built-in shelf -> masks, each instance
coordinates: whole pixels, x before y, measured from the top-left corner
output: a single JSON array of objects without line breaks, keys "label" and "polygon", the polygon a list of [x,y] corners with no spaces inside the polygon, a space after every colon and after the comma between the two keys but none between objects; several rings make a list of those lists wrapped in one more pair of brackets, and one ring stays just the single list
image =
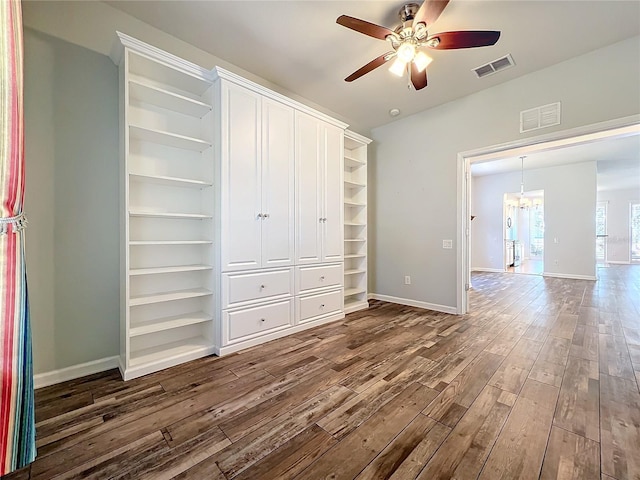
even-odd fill
[{"label": "built-in shelf", "polygon": [[368,303],[367,299],[363,299],[359,296],[353,297],[354,296],[345,298],[344,303],[344,309],[346,314],[359,310],[364,309],[368,307]]},{"label": "built-in shelf", "polygon": [[183,355],[189,355],[200,350],[205,351],[210,349],[211,341],[201,336],[156,346],[139,350],[132,350],[130,358],[130,366],[135,367],[142,365],[151,364],[155,362],[161,362],[173,357],[179,357]]},{"label": "built-in shelf", "polygon": [[140,322],[132,322],[132,325],[130,329],[130,336],[134,337],[187,326],[212,321],[212,317],[204,312],[197,312],[188,314],[168,317]]},{"label": "built-in shelf", "polygon": [[346,156],[345,154],[344,159],[345,166],[350,168],[363,166],[367,163],[363,161],[347,155]]},{"label": "built-in shelf", "polygon": [[344,141],[344,196],[344,227],[344,243],[346,252],[361,252],[344,254],[345,265],[344,270],[344,285],[348,287],[344,292],[344,306],[345,314],[368,307],[367,292],[367,254],[366,250],[367,226],[367,197],[366,193],[367,179],[367,147],[371,140],[348,130],[346,130]]},{"label": "built-in shelf", "polygon": [[129,176],[132,181],[162,185],[184,187],[199,188],[203,188],[211,186],[211,182],[199,180],[164,176],[148,175],[146,174],[130,173]]},{"label": "built-in shelf", "polygon": [[142,217],[157,218],[180,219],[205,219],[212,218],[212,216],[204,214],[181,213],[161,212],[157,212],[138,210],[130,210],[129,215],[132,217]]},{"label": "built-in shelf", "polygon": [[350,188],[362,188],[366,186],[365,184],[358,182],[351,181],[347,180],[344,181],[345,186],[346,186]]},{"label": "built-in shelf", "polygon": [[150,80],[154,83],[159,83],[163,85],[167,88],[177,89],[185,94],[200,96],[211,86],[211,82],[205,77],[180,69],[141,55],[136,54],[132,54],[129,59],[129,77],[142,82]]},{"label": "built-in shelf", "polygon": [[172,133],[160,130],[134,125],[130,125],[129,130],[131,138],[143,141],[151,142],[176,148],[201,152],[211,147],[211,143],[200,139]]},{"label": "built-in shelf", "polygon": [[182,266],[160,267],[149,268],[131,269],[129,271],[130,276],[149,275],[153,275],[175,273],[196,271],[211,270],[213,267],[209,265],[184,265]]},{"label": "built-in shelf", "polygon": [[131,246],[145,246],[168,245],[202,245],[213,244],[213,241],[207,240],[143,240],[139,241],[130,241],[129,244]]},{"label": "built-in shelf", "polygon": [[120,282],[124,287],[121,297],[121,319],[120,366],[123,378],[127,380],[212,353],[213,342],[215,302],[213,274],[215,262],[213,221],[216,195],[214,138],[213,85],[211,71],[174,56],[119,32],[122,49],[111,56],[120,68],[120,140],[126,147],[121,150],[121,222]]},{"label": "built-in shelf", "polygon": [[366,273],[366,270],[360,269],[348,269],[350,270],[345,270],[344,273],[345,276],[351,275],[362,274]]},{"label": "built-in shelf", "polygon": [[212,110],[212,106],[205,103],[152,85],[146,84],[136,80],[130,80],[129,85],[129,93],[131,99],[156,105],[169,110],[186,115],[201,118]]},{"label": "built-in shelf", "polygon": [[345,289],[344,293],[345,297],[350,296],[361,294],[366,292],[366,289],[364,288],[347,288],[349,289]]},{"label": "built-in shelf", "polygon": [[212,295],[212,291],[202,288],[185,290],[154,294],[150,295],[134,296],[130,297],[130,306],[134,306],[151,304],[200,297],[210,295]]}]

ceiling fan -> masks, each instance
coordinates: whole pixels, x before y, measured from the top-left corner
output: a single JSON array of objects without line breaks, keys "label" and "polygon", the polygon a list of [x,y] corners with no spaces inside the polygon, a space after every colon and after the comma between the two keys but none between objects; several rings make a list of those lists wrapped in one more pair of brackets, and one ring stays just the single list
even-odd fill
[{"label": "ceiling fan", "polygon": [[347,77],[345,81],[350,82],[366,74],[389,61],[395,59],[389,71],[401,77],[406,70],[414,88],[419,90],[427,86],[426,66],[433,60],[422,51],[422,47],[437,49],[454,49],[480,47],[494,45],[500,37],[500,31],[459,31],[445,32],[429,35],[426,29],[437,20],[450,0],[424,0],[423,4],[411,3],[406,4],[399,10],[399,16],[402,23],[393,30],[369,22],[345,15],[339,16],[336,22],[341,25],[369,36],[390,42],[393,49],[368,63]]}]

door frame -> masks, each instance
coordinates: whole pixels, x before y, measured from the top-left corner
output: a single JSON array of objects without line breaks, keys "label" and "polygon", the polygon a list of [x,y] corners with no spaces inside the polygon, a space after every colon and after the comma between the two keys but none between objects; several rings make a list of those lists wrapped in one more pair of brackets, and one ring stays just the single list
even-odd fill
[{"label": "door frame", "polygon": [[457,229],[456,236],[457,240],[456,277],[456,314],[465,314],[468,310],[468,290],[471,278],[471,261],[469,236],[471,227],[470,210],[470,167],[472,163],[497,160],[540,152],[554,150],[570,146],[595,142],[605,139],[616,138],[640,134],[640,114],[616,119],[514,141],[457,153]]}]

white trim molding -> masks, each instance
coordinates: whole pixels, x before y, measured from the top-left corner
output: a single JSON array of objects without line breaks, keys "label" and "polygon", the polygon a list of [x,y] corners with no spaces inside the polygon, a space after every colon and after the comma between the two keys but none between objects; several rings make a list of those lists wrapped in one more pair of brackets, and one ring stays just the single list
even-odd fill
[{"label": "white trim molding", "polygon": [[78,378],[112,369],[118,368],[119,364],[119,356],[113,356],[67,367],[60,369],[34,375],[34,388],[36,389],[49,386]]},{"label": "white trim molding", "polygon": [[608,264],[616,264],[625,265],[629,265],[633,262],[627,261],[614,261],[608,260],[603,263]]},{"label": "white trim molding", "polygon": [[451,314],[457,314],[456,308],[451,306],[442,305],[408,299],[386,295],[376,294],[369,294],[369,299],[373,299],[397,304],[421,308],[429,310]]},{"label": "white trim molding", "polygon": [[598,277],[594,276],[582,275],[567,274],[555,273],[543,272],[542,276],[544,277],[555,278],[568,279],[583,280],[596,281]]},{"label": "white trim molding", "polygon": [[504,269],[491,268],[477,267],[472,267],[471,270],[473,272],[480,272],[499,273],[506,273]]}]

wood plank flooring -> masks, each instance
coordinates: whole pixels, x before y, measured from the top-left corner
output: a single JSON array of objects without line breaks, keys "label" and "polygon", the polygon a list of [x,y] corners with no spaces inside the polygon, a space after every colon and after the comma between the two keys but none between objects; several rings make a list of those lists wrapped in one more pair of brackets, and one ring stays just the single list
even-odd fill
[{"label": "wood plank flooring", "polygon": [[222,358],[209,357],[124,383],[116,370],[37,390],[36,403],[38,458],[32,465],[4,479],[209,479],[213,480],[418,479],[640,479],[640,265],[598,268],[598,282],[543,278],[539,276],[480,273],[473,275],[469,315],[457,316],[375,301],[368,310],[348,315],[346,319]]}]

